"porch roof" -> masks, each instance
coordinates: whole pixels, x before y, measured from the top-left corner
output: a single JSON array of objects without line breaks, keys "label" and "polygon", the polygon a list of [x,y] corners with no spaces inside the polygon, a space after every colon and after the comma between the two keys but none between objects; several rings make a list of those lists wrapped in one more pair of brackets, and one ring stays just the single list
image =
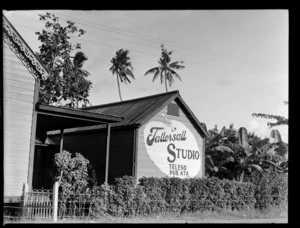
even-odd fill
[{"label": "porch roof", "polygon": [[79,127],[96,125],[112,123],[118,122],[123,120],[123,118],[119,116],[103,114],[93,113],[87,111],[67,108],[58,107],[37,103],[35,109],[37,113],[37,130],[45,131],[49,131],[63,129]]}]

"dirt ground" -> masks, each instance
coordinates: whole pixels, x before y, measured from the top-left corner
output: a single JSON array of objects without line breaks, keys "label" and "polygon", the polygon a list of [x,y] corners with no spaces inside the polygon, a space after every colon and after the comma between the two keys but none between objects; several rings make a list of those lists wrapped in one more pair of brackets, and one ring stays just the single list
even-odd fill
[{"label": "dirt ground", "polygon": [[278,223],[276,224],[284,223],[288,223],[288,219],[286,218],[273,218],[271,219],[230,219],[226,220],[222,219],[206,219],[199,221],[190,221],[186,223],[266,223],[273,224]]},{"label": "dirt ground", "polygon": [[[240,223],[244,224],[249,223],[249,224],[253,223],[262,224],[260,223],[267,224],[273,224],[288,223],[288,219],[286,218],[266,218],[260,219],[262,218],[256,219],[220,219],[212,218],[198,219],[194,218],[194,219],[191,218],[187,220],[188,219],[181,219],[177,218],[179,219],[171,219],[173,220],[165,219],[153,219],[145,220],[141,222],[141,220],[135,220],[135,219],[120,221],[112,221],[107,223],[178,223],[182,224],[197,223]],[[98,223],[96,222],[90,221],[92,222],[90,223]]]},{"label": "dirt ground", "polygon": [[[217,214],[206,214],[204,213],[200,214],[191,214],[173,215],[155,215],[147,216],[125,217],[125,218],[109,216],[105,216],[97,218],[75,219],[74,218],[64,219],[59,219],[55,224],[66,224],[70,223],[75,224],[118,224],[123,223],[152,224],[190,224],[195,223],[199,224],[212,223],[232,223],[249,224],[253,223],[260,224],[284,224],[288,223],[287,213],[273,213],[272,215],[258,214],[253,215],[249,214],[240,214],[242,213],[234,214],[221,215]],[[38,219],[40,220],[33,220],[11,221],[6,223],[32,223],[36,224],[43,223],[51,224],[55,223],[50,219],[44,220]]]},{"label": "dirt ground", "polygon": [[[248,218],[242,219],[227,219],[211,218],[207,218],[203,219],[199,218],[179,219],[181,218],[173,219],[165,219],[161,218],[157,219],[153,218],[148,218],[150,219],[130,219],[114,220],[96,221],[90,220],[92,221],[69,221],[71,220],[65,221],[61,220],[56,223],[57,224],[64,224],[68,223],[81,224],[88,224],[92,223],[96,224],[111,223],[131,223],[158,224],[162,223],[169,224],[173,223],[174,224],[197,224],[202,223],[204,224],[209,223],[213,224],[215,223],[224,224],[228,223],[249,224],[253,223],[260,224],[287,224],[289,219],[285,218],[260,218],[246,219]],[[26,222],[20,222],[23,223],[32,223],[37,224],[41,223],[45,224],[45,223],[49,224],[49,223],[53,224],[53,222],[48,221],[37,221],[33,222],[28,221]],[[17,223],[19,222],[15,222],[13,223]]]}]

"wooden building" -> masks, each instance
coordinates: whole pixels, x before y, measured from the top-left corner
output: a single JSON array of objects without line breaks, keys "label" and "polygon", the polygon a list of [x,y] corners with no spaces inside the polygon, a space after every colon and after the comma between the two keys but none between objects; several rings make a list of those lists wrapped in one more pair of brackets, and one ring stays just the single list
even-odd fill
[{"label": "wooden building", "polygon": [[[116,177],[121,177],[125,175],[134,176],[137,180],[144,176],[150,176],[161,177],[168,176],[184,178],[187,177],[204,177],[204,152],[205,138],[207,135],[205,124],[199,122],[195,116],[181,97],[178,91],[165,93],[119,102],[89,107],[83,110],[93,113],[114,115],[123,117],[122,121],[111,124],[111,132],[109,158],[109,164],[106,168],[105,135],[105,128],[99,125],[69,129],[66,129],[64,133],[64,149],[72,153],[79,152],[89,160],[96,172],[97,178],[100,183],[105,180],[105,169],[108,168],[108,182],[112,183]],[[48,132],[48,137],[54,142],[59,143],[59,131]]]},{"label": "wooden building", "polygon": [[[109,139],[109,124],[120,121],[124,118],[115,116],[102,114],[92,113],[82,110],[75,110],[39,104],[38,102],[39,90],[39,79],[49,77],[47,70],[20,35],[3,14],[3,106],[2,110],[3,130],[3,141],[4,203],[13,202],[21,196],[23,185],[27,185],[29,192],[36,184],[37,188],[40,179],[45,180],[44,176],[39,175],[42,166],[38,158],[42,157],[48,159],[52,156],[54,152],[58,152],[62,150],[63,129],[84,126],[104,124],[107,133],[106,139]],[[61,142],[55,145],[47,138],[47,131],[60,130],[61,134]],[[107,151],[110,149],[106,146]]]},{"label": "wooden building", "polygon": [[37,93],[37,79],[40,77],[48,77],[47,71],[32,51],[6,18],[3,15],[3,104],[3,110],[4,154],[3,158],[4,172],[4,196],[18,196],[21,194],[23,183],[27,183],[30,152],[34,147],[34,129],[32,129],[33,123],[35,94]]},{"label": "wooden building", "polygon": [[39,79],[49,77],[48,71],[6,17],[3,14],[3,101],[2,116],[3,120],[4,184],[4,203],[16,200],[22,193],[23,184],[27,185],[29,191],[34,188],[51,188],[50,176],[51,162],[54,154],[65,149],[72,153],[79,152],[89,160],[96,172],[98,181],[112,183],[115,177],[121,177],[125,175],[133,176],[138,179],[143,176],[152,176],[161,177],[165,176],[190,177],[204,177],[204,146],[207,133],[204,124],[200,123],[181,97],[178,91],[166,93],[120,102],[95,106],[78,110],[56,107],[38,103]]}]

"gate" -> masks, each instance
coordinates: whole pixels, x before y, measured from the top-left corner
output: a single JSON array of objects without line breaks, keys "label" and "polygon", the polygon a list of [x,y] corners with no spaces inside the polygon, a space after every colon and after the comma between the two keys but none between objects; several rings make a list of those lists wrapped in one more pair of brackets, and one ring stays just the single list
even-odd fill
[{"label": "gate", "polygon": [[53,204],[52,199],[53,195],[52,190],[32,190],[32,192],[27,192],[25,187],[23,190],[23,216],[26,218],[31,218],[29,219],[36,218],[42,218],[40,219],[48,218],[52,218],[53,216]]}]

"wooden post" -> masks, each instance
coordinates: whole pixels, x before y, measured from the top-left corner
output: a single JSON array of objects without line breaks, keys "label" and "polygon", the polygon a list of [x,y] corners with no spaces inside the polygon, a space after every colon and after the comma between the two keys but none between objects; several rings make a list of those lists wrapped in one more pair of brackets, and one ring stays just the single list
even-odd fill
[{"label": "wooden post", "polygon": [[37,125],[37,120],[36,103],[38,102],[39,96],[39,92],[40,88],[39,83],[36,79],[35,81],[34,96],[33,100],[32,119],[31,129],[30,148],[29,154],[28,173],[27,179],[28,187],[28,191],[31,191],[32,189],[33,176],[34,168],[34,162],[35,148],[35,144]]},{"label": "wooden post", "polygon": [[22,212],[22,216],[27,216],[27,212],[26,208],[27,209],[26,207],[27,203],[27,199],[28,187],[27,183],[23,183],[22,198],[23,202],[22,203],[23,208]]},{"label": "wooden post", "polygon": [[63,147],[64,136],[63,132],[64,134],[64,129],[61,129],[60,140],[60,153],[64,152],[63,151]]},{"label": "wooden post", "polygon": [[201,162],[202,168],[202,177],[200,178],[205,178],[205,149],[206,139],[204,136],[203,140],[202,144],[203,142],[202,149],[202,164]]},{"label": "wooden post", "polygon": [[105,174],[105,183],[107,186],[108,182],[108,178],[109,164],[109,156],[110,144],[110,140],[111,128],[110,124],[107,124],[107,136],[106,151],[106,159]]},{"label": "wooden post", "polygon": [[59,183],[57,182],[55,182],[53,188],[53,221],[56,222],[57,222],[58,206],[58,191]]},{"label": "wooden post", "polygon": [[133,145],[133,162],[132,171],[132,175],[135,179],[137,184],[137,161],[138,155],[137,151],[138,145],[138,128],[137,128],[133,130],[134,132],[133,138],[134,136]]}]

